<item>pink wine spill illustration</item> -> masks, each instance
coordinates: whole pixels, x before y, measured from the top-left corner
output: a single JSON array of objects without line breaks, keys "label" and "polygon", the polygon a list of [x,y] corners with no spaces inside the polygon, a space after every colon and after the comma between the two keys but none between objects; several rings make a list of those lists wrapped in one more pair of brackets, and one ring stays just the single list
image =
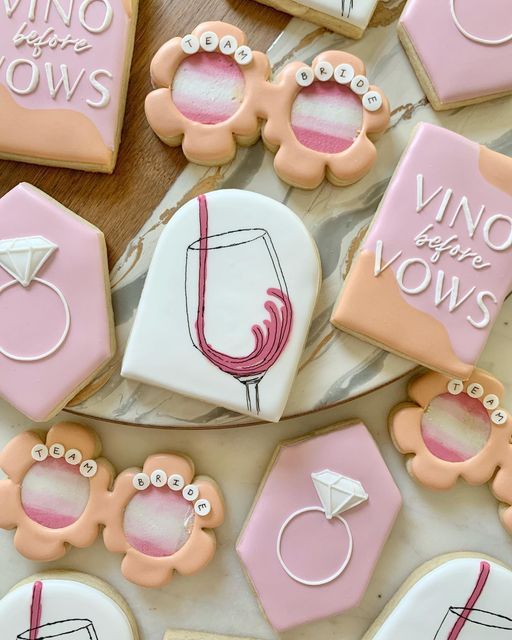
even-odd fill
[{"label": "pink wine spill illustration", "polygon": [[[206,196],[202,195],[198,197],[200,238],[189,246],[187,252],[187,281],[189,277],[189,252],[199,252],[197,283],[197,309],[189,307],[189,300],[192,296],[186,296],[187,312],[190,333],[193,344],[210,362],[223,372],[232,376],[245,385],[247,409],[259,413],[260,408],[259,385],[264,376],[280,357],[288,342],[291,333],[293,312],[280,262],[269,233],[263,229],[238,229],[208,237],[208,206]],[[263,305],[269,317],[263,321],[263,326],[253,322],[251,329],[253,345],[246,355],[232,355],[214,347],[207,339],[206,315],[209,268],[209,255],[213,252],[225,251],[234,248],[247,252],[251,246],[250,259],[256,263],[250,267],[256,269],[254,273],[269,274],[265,267],[269,266],[278,285],[270,287],[266,284],[266,293],[269,297]],[[240,299],[238,306],[244,305],[243,296],[247,294],[247,285],[242,291],[229,290],[230,296],[238,295]],[[208,298],[208,312],[215,304],[215,299]]]}]

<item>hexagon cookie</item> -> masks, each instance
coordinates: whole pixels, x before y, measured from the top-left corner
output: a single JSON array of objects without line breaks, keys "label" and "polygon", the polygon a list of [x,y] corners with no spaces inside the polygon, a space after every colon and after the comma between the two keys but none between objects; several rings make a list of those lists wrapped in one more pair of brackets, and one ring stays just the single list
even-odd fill
[{"label": "hexagon cookie", "polygon": [[509,0],[486,0],[484,4],[478,0],[409,0],[400,20],[398,33],[425,92],[434,109],[441,110],[460,107],[512,93],[512,66],[504,62],[512,57],[512,12]]},{"label": "hexagon cookie", "polygon": [[20,184],[0,200],[0,364],[3,374],[0,380],[0,395],[34,421],[45,421],[52,417],[105,366],[114,354],[115,342],[104,236],[97,228],[86,222],[39,190],[27,184]]},{"label": "hexagon cookie", "polygon": [[344,612],[358,605],[364,594],[383,547],[390,533],[401,506],[401,496],[376,445],[364,424],[353,422],[332,427],[280,445],[274,455],[237,545],[238,553],[269,622],[280,632],[302,624]]}]

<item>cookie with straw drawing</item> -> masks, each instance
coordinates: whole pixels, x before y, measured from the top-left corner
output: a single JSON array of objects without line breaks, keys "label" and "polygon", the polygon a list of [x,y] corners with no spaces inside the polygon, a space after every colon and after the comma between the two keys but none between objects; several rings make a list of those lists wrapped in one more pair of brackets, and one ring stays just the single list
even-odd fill
[{"label": "cookie with straw drawing", "polygon": [[85,547],[92,545],[99,533],[100,519],[105,497],[113,477],[113,471],[109,461],[99,457],[102,447],[93,432],[79,424],[62,422],[53,426],[45,437],[31,431],[24,432],[9,442],[0,454],[0,467],[8,477],[0,482],[0,528],[15,529],[14,544],[17,550],[27,558],[37,561],[54,561],[64,556],[70,546]]}]

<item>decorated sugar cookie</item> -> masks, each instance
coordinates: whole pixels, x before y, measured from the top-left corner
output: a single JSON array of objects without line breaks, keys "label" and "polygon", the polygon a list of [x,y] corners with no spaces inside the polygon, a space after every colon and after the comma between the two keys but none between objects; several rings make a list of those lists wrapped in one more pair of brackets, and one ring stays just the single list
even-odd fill
[{"label": "decorated sugar cookie", "polygon": [[116,480],[112,494],[103,536],[106,547],[111,551],[124,554],[122,569],[124,576],[132,582],[145,587],[159,587],[168,583],[176,572],[185,575],[196,573],[208,564],[214,556],[216,545],[213,529],[221,525],[224,519],[224,509],[222,496],[216,484],[205,476],[194,476],[194,465],[190,459],[174,454],[160,454],[149,457],[141,470],[130,469],[122,473]]},{"label": "decorated sugar cookie", "polygon": [[410,576],[364,636],[363,640],[396,640],[401,637],[410,640],[506,640],[512,632],[512,610],[509,596],[512,585],[512,574],[510,569],[494,558],[474,553],[455,553],[438,557],[424,564]]},{"label": "decorated sugar cookie", "polygon": [[155,89],[146,99],[146,114],[151,127],[164,142],[172,146],[181,145],[188,160],[205,165],[225,164],[233,159],[237,144],[248,145],[255,143],[259,137],[261,121],[267,121],[263,129],[263,140],[272,151],[276,152],[275,169],[280,178],[293,186],[309,189],[317,187],[326,177],[336,185],[348,185],[363,177],[371,168],[376,158],[376,149],[370,139],[382,133],[388,126],[390,114],[388,101],[380,89],[371,85],[365,74],[364,62],[354,56],[340,51],[327,51],[317,57],[310,66],[298,61],[288,64],[274,83],[270,82],[270,64],[265,54],[251,50],[247,45],[244,34],[233,26],[219,22],[200,24],[192,33],[164,44],[151,62],[151,75]]},{"label": "decorated sugar cookie", "polygon": [[334,184],[340,186],[351,184],[366,175],[376,160],[376,149],[370,138],[382,133],[389,124],[390,113],[388,100],[379,88],[371,85],[365,74],[365,65],[360,59],[348,53],[337,51],[327,51],[316,57],[311,66],[297,61],[287,65],[269,90],[269,116],[262,133],[264,142],[276,155],[274,166],[279,177],[293,186],[311,189],[319,186],[326,176]]},{"label": "decorated sugar cookie", "polygon": [[109,362],[115,351],[115,343],[105,241],[100,231],[31,185],[21,184],[0,199],[0,367],[4,374],[0,378],[0,395],[34,421],[48,421]]},{"label": "decorated sugar cookie", "polygon": [[469,379],[483,349],[501,306],[512,287],[512,159],[488,149],[448,130],[425,123],[419,125],[391,181],[372,224],[345,282],[331,319],[335,326],[453,378],[463,380]]},{"label": "decorated sugar cookie", "polygon": [[81,573],[69,571],[50,571],[27,578],[12,588],[0,601],[0,626],[3,638],[15,640],[110,640],[138,640],[139,636],[135,619],[124,599],[107,584],[97,578]]},{"label": "decorated sugar cookie", "polygon": [[14,544],[19,553],[32,560],[51,561],[61,558],[70,546],[85,547],[92,545],[98,534],[106,495],[113,478],[113,471],[110,464],[100,456],[101,446],[95,433],[76,423],[60,423],[53,426],[44,437],[30,431],[21,434],[9,442],[0,454],[0,467],[8,478],[0,481],[0,527],[7,529],[15,529]]},{"label": "decorated sugar cookie", "polygon": [[426,94],[434,109],[440,110],[460,107],[495,98],[512,93],[512,71],[510,65],[504,62],[512,58],[512,12],[509,0],[487,0],[483,4],[477,0],[409,0],[403,13],[398,28],[398,33]]},{"label": "decorated sugar cookie", "polygon": [[123,361],[122,375],[128,378],[168,389],[265,420],[278,421],[283,412],[304,346],[319,288],[320,268],[316,246],[299,218],[283,204],[258,194],[239,190],[221,190],[203,195],[188,202],[174,215],[160,239],[150,268]]},{"label": "decorated sugar cookie", "polygon": [[400,494],[371,436],[363,424],[355,422],[334,427],[280,445],[276,451],[237,544],[237,551],[268,620],[277,631],[281,632],[299,625],[344,612],[358,605],[365,592],[383,547],[390,533],[401,505]]},{"label": "decorated sugar cookie", "polygon": [[135,30],[138,0],[32,0],[28,2],[17,0],[5,0],[0,7],[0,113],[0,157],[33,163],[111,173],[115,165],[121,132]]},{"label": "decorated sugar cookie", "polygon": [[200,25],[190,34],[172,39],[160,48],[151,63],[151,77],[155,90],[146,98],[146,113],[149,123],[157,135],[168,145],[177,146],[181,144],[185,154],[190,161],[208,165],[226,164],[234,157],[237,144],[251,145],[259,138],[258,101],[270,72],[270,65],[265,54],[251,50],[247,43],[245,34],[234,26],[220,22],[208,22]]},{"label": "decorated sugar cookie", "polygon": [[365,31],[378,3],[378,0],[258,0],[258,1],[306,20],[320,25],[346,36],[353,38],[361,38]]}]

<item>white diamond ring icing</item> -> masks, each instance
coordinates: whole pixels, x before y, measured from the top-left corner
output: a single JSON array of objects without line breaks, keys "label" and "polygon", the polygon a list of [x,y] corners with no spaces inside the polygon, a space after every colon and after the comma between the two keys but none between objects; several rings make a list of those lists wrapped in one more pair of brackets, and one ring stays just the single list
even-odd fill
[{"label": "white diamond ring icing", "polygon": [[41,236],[8,239],[0,241],[0,267],[14,278],[0,287],[0,295],[6,290],[17,285],[28,287],[32,282],[36,282],[51,289],[59,298],[63,306],[65,314],[65,320],[63,332],[55,345],[42,354],[23,356],[14,354],[0,346],[0,353],[11,360],[23,362],[33,362],[47,358],[58,350],[66,339],[69,332],[71,320],[69,306],[63,294],[57,286],[36,276],[39,271],[49,258],[59,247]]},{"label": "white diamond ring icing", "polygon": [[[278,559],[283,569],[289,577],[297,582],[306,586],[319,586],[327,584],[335,580],[344,572],[350,561],[353,550],[353,537],[348,523],[340,514],[368,500],[368,495],[360,482],[329,470],[325,470],[320,472],[311,474],[312,480],[322,505],[305,507],[294,512],[283,522],[277,538],[276,549]],[[291,571],[284,561],[281,548],[284,534],[290,523],[296,518],[308,512],[322,512],[328,520],[337,519],[344,527],[348,537],[348,548],[346,556],[341,565],[332,575],[321,579],[311,580],[300,577]]]}]

